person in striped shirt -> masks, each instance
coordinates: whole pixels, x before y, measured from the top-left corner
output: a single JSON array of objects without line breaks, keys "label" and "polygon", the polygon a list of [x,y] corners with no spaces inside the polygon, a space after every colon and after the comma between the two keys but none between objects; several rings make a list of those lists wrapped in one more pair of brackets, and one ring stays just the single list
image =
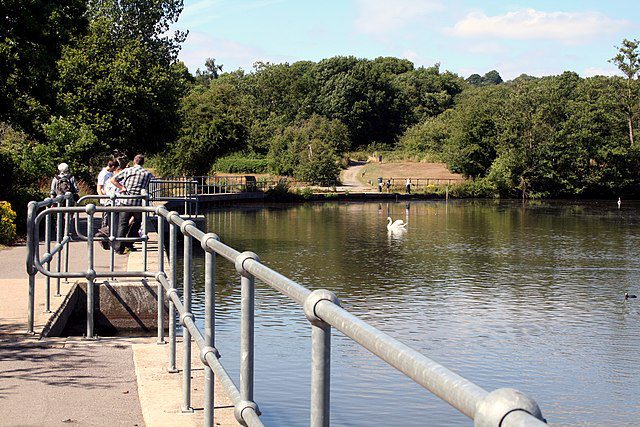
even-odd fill
[{"label": "person in striped shirt", "polygon": [[[143,167],[145,159],[141,153],[134,157],[133,167],[127,168],[112,177],[109,181],[124,195],[141,195],[143,190],[148,191],[149,183],[154,176]],[[142,213],[138,212],[121,212],[118,216],[116,237],[137,237],[142,221]],[[133,250],[133,242],[122,242],[116,241],[114,244],[114,249],[117,253],[122,254],[127,253]],[[142,206],[142,199],[120,199],[120,206]],[[134,220],[130,223],[131,217]]]}]

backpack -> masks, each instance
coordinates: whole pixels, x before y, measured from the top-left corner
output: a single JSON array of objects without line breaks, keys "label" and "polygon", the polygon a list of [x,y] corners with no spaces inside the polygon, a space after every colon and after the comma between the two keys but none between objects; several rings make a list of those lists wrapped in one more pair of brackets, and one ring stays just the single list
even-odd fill
[{"label": "backpack", "polygon": [[56,192],[57,195],[63,195],[67,193],[72,191],[72,187],[70,177],[69,175],[58,175],[57,177]]}]

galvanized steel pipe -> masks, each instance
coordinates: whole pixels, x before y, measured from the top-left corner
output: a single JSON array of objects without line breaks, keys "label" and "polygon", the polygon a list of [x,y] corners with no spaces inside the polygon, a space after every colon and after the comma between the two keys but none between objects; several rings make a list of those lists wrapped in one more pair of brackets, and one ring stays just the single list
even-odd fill
[{"label": "galvanized steel pipe", "polygon": [[[190,315],[191,309],[192,267],[192,240],[190,236],[186,235],[185,230],[187,223],[183,223],[181,230],[184,235],[183,256],[183,289],[184,311],[181,315],[181,320],[188,312]],[[183,322],[183,371],[182,376],[183,380],[182,385],[183,399],[182,412],[192,412],[191,401],[191,334],[188,327]]]}]

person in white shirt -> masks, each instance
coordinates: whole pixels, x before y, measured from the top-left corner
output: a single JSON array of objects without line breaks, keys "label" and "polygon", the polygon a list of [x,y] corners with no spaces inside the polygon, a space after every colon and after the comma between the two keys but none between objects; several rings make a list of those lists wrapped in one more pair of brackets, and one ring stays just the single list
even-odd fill
[{"label": "person in white shirt", "polygon": [[[113,176],[113,172],[116,167],[116,163],[115,159],[109,159],[106,166],[102,169],[98,175],[97,180],[97,195],[106,195],[105,186],[109,179]],[[101,227],[108,226],[108,214],[105,212],[102,217],[102,222]],[[108,205],[108,199],[100,199],[100,204],[104,206]]]},{"label": "person in white shirt", "polygon": [[[113,160],[113,169],[108,176],[102,188],[103,194],[110,197],[115,194],[117,196],[121,193],[120,189],[113,184],[110,179],[113,175],[119,173],[127,163],[127,161],[124,157]],[[95,237],[100,238],[107,238],[110,234],[110,222],[111,212],[104,212],[103,217],[103,223]],[[101,199],[101,202],[106,206],[119,206],[120,202],[117,198],[112,200],[111,198],[108,199]],[[104,249],[109,249],[109,244],[107,240],[102,239],[102,245]],[[117,213],[116,215],[116,225],[117,223]]]},{"label": "person in white shirt", "polygon": [[[111,183],[110,177],[115,175],[122,171],[126,165],[127,161],[125,158],[119,158],[114,160],[114,170],[106,181],[104,185],[104,191],[105,195],[110,196],[115,195],[117,196],[121,194],[121,190],[112,182]],[[114,205],[116,206],[120,205],[120,201],[118,199],[114,199]],[[106,199],[106,205],[111,205],[112,203],[111,199]]]}]

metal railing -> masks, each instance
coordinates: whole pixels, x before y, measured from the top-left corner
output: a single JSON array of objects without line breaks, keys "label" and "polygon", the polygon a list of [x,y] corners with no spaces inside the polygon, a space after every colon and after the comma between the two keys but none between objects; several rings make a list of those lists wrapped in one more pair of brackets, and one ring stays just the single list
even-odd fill
[{"label": "metal railing", "polygon": [[149,189],[150,201],[162,201],[173,202],[182,201],[184,204],[184,211],[185,215],[198,215],[199,207],[199,199],[198,195],[203,193],[199,189],[199,182],[192,178],[177,178],[155,179],[150,180]]},{"label": "metal railing", "polygon": [[[176,315],[183,328],[182,411],[191,413],[191,339],[200,348],[200,358],[205,366],[205,426],[213,426],[214,409],[213,394],[215,375],[234,404],[236,419],[245,426],[260,426],[259,409],[254,400],[254,298],[256,278],[298,303],[311,326],[311,369],[310,426],[328,426],[330,418],[330,346],[333,327],[473,420],[476,426],[529,426],[544,425],[542,414],[535,401],[517,390],[504,388],[489,392],[370,325],[343,309],[334,293],[324,289],[310,290],[262,264],[255,253],[238,251],[222,243],[216,234],[200,231],[193,221],[181,218],[179,214],[163,207],[97,206],[90,204],[84,207],[51,207],[55,203],[61,203],[69,198],[61,197],[30,203],[27,220],[28,236],[27,270],[30,277],[30,328],[32,332],[34,283],[33,278],[38,271],[48,277],[85,278],[87,282],[87,337],[93,337],[93,291],[96,277],[154,277],[158,283],[158,343],[165,343],[163,315],[165,292],[169,305],[169,372],[176,372]],[[102,212],[112,213],[126,211],[140,212],[155,215],[158,222],[158,271],[136,271],[132,272],[96,271],[93,260],[93,237],[92,226],[95,215]],[[219,354],[215,346],[215,291],[216,254],[232,263],[240,277],[241,298],[240,357],[240,385],[239,389],[218,360]],[[50,271],[46,266],[70,239],[69,233],[41,258],[37,230],[42,220],[54,215],[77,215],[81,213],[87,216],[87,245],[88,263],[86,271]],[[204,333],[196,324],[191,308],[191,295],[193,284],[192,246],[194,238],[204,250],[205,304]],[[178,296],[177,285],[178,233],[183,234],[183,299]],[[169,226],[169,276],[164,270],[164,220]],[[47,208],[38,213],[38,208]]]}]

